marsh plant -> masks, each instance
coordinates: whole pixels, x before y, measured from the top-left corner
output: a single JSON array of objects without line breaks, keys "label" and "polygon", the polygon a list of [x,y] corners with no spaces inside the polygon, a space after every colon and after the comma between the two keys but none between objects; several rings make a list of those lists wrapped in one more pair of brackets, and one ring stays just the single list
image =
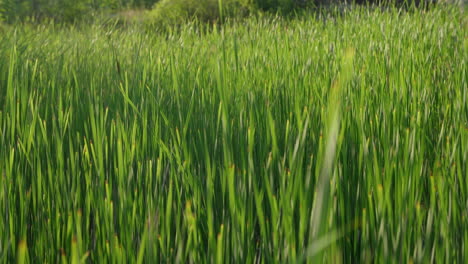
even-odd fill
[{"label": "marsh plant", "polygon": [[458,9],[442,7],[410,12],[394,9],[383,11],[356,7],[341,14],[330,12],[314,13],[289,20],[270,16],[249,18],[242,23],[226,22],[222,25],[187,24],[164,34],[149,32],[136,26],[119,27],[106,25],[62,26],[56,24],[3,27],[0,48],[0,263],[150,263],[159,262],[204,263],[373,262],[430,263],[466,263],[468,248],[468,113],[466,15]]}]

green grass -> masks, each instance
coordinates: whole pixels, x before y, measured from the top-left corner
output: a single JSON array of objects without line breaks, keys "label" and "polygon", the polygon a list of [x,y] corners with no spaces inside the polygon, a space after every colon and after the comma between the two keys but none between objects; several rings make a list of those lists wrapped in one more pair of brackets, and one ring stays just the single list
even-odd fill
[{"label": "green grass", "polygon": [[368,11],[359,8],[343,15],[306,16],[286,21],[280,18],[251,18],[243,22],[210,28],[189,24],[172,33],[158,34],[133,26],[122,28],[99,26],[64,27],[56,25],[10,27],[3,29],[0,50],[0,262],[58,263],[151,263],[155,262],[232,263],[338,262],[465,263],[468,259],[468,112],[466,15],[459,10],[437,9],[426,11]]}]

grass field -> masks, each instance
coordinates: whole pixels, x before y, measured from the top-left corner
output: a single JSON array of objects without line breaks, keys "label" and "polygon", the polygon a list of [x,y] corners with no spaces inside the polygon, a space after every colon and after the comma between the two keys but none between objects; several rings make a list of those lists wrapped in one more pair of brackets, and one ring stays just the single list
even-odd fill
[{"label": "grass field", "polygon": [[309,15],[289,20],[273,17],[253,18],[210,28],[189,24],[175,31],[159,34],[137,25],[119,26],[86,25],[71,27],[56,25],[0,27],[0,250],[0,263],[136,263],[171,262],[190,263],[287,263],[291,262],[360,263],[465,263],[468,259],[468,159],[467,17],[460,9],[439,8],[423,11],[373,10],[357,8],[342,14]]}]

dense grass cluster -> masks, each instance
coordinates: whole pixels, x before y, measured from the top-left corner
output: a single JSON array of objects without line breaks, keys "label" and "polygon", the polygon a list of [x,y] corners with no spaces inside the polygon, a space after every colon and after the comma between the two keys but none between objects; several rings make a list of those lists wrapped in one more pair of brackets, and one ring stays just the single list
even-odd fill
[{"label": "dense grass cluster", "polygon": [[405,12],[394,10],[380,11],[357,8],[341,14],[312,15],[288,21],[278,18],[252,18],[244,22],[207,27],[191,24],[167,34],[154,34],[136,27],[85,26],[80,28],[53,26],[0,28],[0,262],[58,263],[211,262],[223,263],[336,262],[466,263],[468,256],[468,112],[466,15],[458,10],[445,9]]}]

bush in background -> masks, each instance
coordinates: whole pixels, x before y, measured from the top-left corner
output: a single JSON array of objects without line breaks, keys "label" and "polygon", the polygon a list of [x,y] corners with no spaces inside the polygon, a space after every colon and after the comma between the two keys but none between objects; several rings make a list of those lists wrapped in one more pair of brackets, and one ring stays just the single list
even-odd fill
[{"label": "bush in background", "polygon": [[66,22],[77,20],[89,13],[93,10],[93,0],[0,0],[0,19],[5,22],[12,23],[29,19],[39,20],[44,18],[57,20],[58,21],[68,21]]},{"label": "bush in background", "polygon": [[139,8],[151,8],[158,0],[0,0],[0,20],[9,23],[13,23],[19,21],[23,21],[32,18],[36,20],[47,19],[54,19],[55,21],[66,22],[72,22],[87,17],[91,14],[98,12],[113,11],[113,12],[124,9]]},{"label": "bush in background", "polygon": [[[123,10],[129,11],[150,9],[149,20],[157,24],[168,25],[183,23],[188,20],[197,20],[203,22],[220,20],[222,11],[224,17],[244,16],[245,14],[259,11],[286,14],[296,11],[300,8],[341,3],[346,0],[0,0],[0,21],[11,23],[22,21],[32,18],[36,21],[44,19],[52,19],[59,22],[72,22],[90,17],[94,14],[118,14]],[[360,4],[387,4],[394,3],[402,5],[408,5],[414,1],[417,6],[438,0],[353,0],[345,2],[354,2]]]},{"label": "bush in background", "polygon": [[287,13],[290,12],[299,7],[304,7],[308,4],[309,4],[315,1],[301,0],[252,0],[252,1],[256,8],[266,11],[278,11],[283,13]]},{"label": "bush in background", "polygon": [[307,6],[315,1],[309,0],[220,0],[160,0],[154,7],[151,13],[152,20],[156,23],[167,25],[179,24],[185,21],[194,19],[198,21],[207,22],[219,21],[221,17],[221,9],[224,17],[243,16],[250,12],[265,11],[278,12],[286,14],[298,8],[302,8]]},{"label": "bush in background", "polygon": [[156,4],[151,13],[151,17],[155,23],[165,25],[172,25],[181,23],[188,20],[196,20],[202,22],[213,22],[221,20],[221,16],[228,17],[236,16],[247,12],[250,0],[172,0],[162,0]]}]

